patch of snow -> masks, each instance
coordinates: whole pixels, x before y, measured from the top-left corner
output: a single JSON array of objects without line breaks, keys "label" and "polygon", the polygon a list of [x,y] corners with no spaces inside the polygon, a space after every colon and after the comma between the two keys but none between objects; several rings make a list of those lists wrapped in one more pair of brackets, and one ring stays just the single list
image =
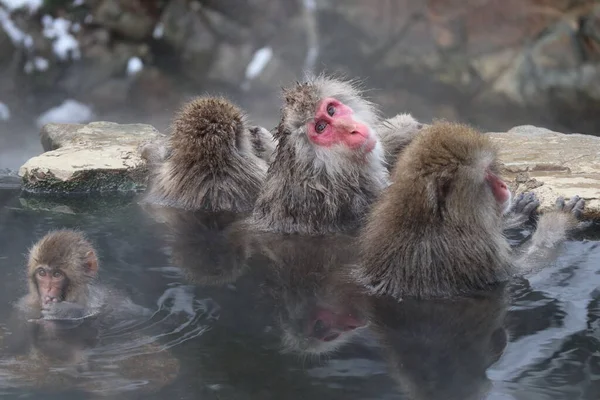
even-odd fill
[{"label": "patch of snow", "polygon": [[158,23],[155,27],[153,33],[153,38],[158,39],[162,38],[164,34],[164,26],[162,23]]},{"label": "patch of snow", "polygon": [[143,68],[143,63],[140,58],[136,57],[133,57],[129,59],[127,67],[127,74],[130,76],[134,75],[141,71]]},{"label": "patch of snow", "polygon": [[316,8],[316,4],[315,0],[304,0],[303,3],[304,7],[308,10],[315,10]]},{"label": "patch of snow", "polygon": [[11,115],[10,110],[7,105],[1,102],[0,103],[0,120],[3,121],[7,121],[10,119]]},{"label": "patch of snow", "polygon": [[90,14],[88,14],[84,19],[84,23],[89,24],[91,24],[92,23],[94,19],[92,15]]},{"label": "patch of snow", "polygon": [[4,5],[5,7],[11,11],[17,9],[23,8],[27,8],[31,12],[37,11],[41,6],[44,0],[0,0],[0,4]]},{"label": "patch of snow", "polygon": [[248,65],[245,72],[245,76],[247,80],[252,80],[258,76],[259,76],[266,66],[271,59],[273,54],[272,48],[267,46],[256,51],[252,59]]},{"label": "patch of snow", "polygon": [[24,69],[26,73],[30,74],[35,71],[43,71],[47,70],[49,66],[49,62],[45,58],[37,56],[32,60],[34,61],[29,61],[25,64]]},{"label": "patch of snow", "polygon": [[46,124],[51,122],[58,123],[82,123],[91,121],[94,117],[92,110],[86,105],[71,99],[67,99],[60,105],[50,109],[38,117],[36,122],[38,127],[41,127]]},{"label": "patch of snow", "polygon": [[64,18],[57,18],[55,19],[48,15],[43,15],[42,22],[44,27],[43,32],[44,36],[50,39],[53,39],[53,48],[54,52],[60,59],[65,60],[70,56],[74,59],[80,58],[80,54],[79,45],[76,39],[70,34],[69,30],[72,23]]},{"label": "patch of snow", "polygon": [[16,46],[24,45],[26,48],[30,48],[33,44],[33,40],[31,36],[25,33],[18,28],[10,18],[9,13],[4,10],[0,8],[0,24],[11,40]]},{"label": "patch of snow", "polygon": [[74,0],[73,2],[73,6],[80,6],[84,4],[84,0]]},{"label": "patch of snow", "polygon": [[72,32],[76,33],[80,31],[81,29],[81,25],[78,23],[74,23],[71,28]]}]

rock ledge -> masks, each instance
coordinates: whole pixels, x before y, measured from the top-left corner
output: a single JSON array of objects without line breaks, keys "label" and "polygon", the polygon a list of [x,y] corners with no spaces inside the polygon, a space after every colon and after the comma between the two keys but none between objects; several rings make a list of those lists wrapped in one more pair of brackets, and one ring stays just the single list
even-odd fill
[{"label": "rock ledge", "polygon": [[505,133],[488,133],[500,149],[500,159],[504,164],[502,174],[513,191],[517,193],[532,191],[540,198],[541,204],[540,211],[545,211],[553,207],[557,196],[570,197],[577,194],[586,200],[586,218],[600,218],[600,137],[580,134],[564,134],[528,125],[516,127]]},{"label": "rock ledge", "polygon": [[30,192],[72,192],[111,191],[137,191],[145,188],[147,176],[147,167],[138,150],[139,146],[162,136],[153,126],[142,124],[130,124],[124,125],[108,122],[94,122],[86,125],[78,124],[48,124],[43,127],[41,133],[41,141],[45,152],[27,161],[19,170],[19,175],[23,180],[23,189]]}]

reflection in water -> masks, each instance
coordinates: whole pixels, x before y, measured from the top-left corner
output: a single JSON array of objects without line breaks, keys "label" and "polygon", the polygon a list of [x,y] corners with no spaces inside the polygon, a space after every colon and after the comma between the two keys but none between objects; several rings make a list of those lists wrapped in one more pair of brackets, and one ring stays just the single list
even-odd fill
[{"label": "reflection in water", "polygon": [[297,236],[281,236],[273,234],[257,234],[251,236],[251,254],[257,255],[257,264],[268,270],[264,284],[265,294],[269,296],[275,307],[276,321],[281,330],[284,350],[294,352],[318,355],[332,352],[351,340],[367,324],[365,312],[367,299],[360,288],[350,281],[347,271],[348,265],[356,259],[352,238],[344,235],[329,237],[305,238]]},{"label": "reflection in water", "polygon": [[485,399],[491,387],[485,370],[500,357],[507,343],[507,335],[503,325],[506,307],[505,289],[501,288],[493,292],[470,298],[458,298],[450,300],[420,300],[404,299],[400,303],[391,298],[373,298],[372,319],[373,328],[382,342],[384,357],[388,359],[392,376],[397,380],[400,388],[409,399],[422,400],[454,400]]},{"label": "reflection in water", "polygon": [[[81,206],[56,204],[30,209],[8,196],[0,213],[0,267],[5,272],[0,284],[0,300],[4,305],[20,297],[27,283],[22,278],[23,254],[35,237],[54,227],[82,227],[96,245],[101,256],[102,281],[115,286],[151,312],[139,318],[117,320],[109,325],[92,329],[83,325],[58,326],[31,341],[35,344],[15,355],[3,354],[0,363],[0,392],[45,399],[53,393],[66,400],[99,395],[111,398],[244,399],[344,399],[443,399],[538,400],[597,399],[600,391],[598,384],[600,336],[600,247],[597,241],[567,242],[558,263],[527,280],[518,280],[504,293],[451,301],[396,301],[365,296],[362,290],[346,278],[347,265],[357,261],[352,239],[344,236],[310,238],[248,233],[233,215],[211,215],[164,209],[155,212],[122,201],[100,207],[98,200]],[[7,318],[8,306],[0,309],[3,323]]]},{"label": "reflection in water", "polygon": [[174,265],[182,269],[188,280],[194,283],[204,285],[221,285],[233,282],[244,273],[246,255],[241,247],[236,246],[240,241],[238,235],[243,233],[228,229],[232,223],[239,219],[237,215],[229,212],[209,213],[202,211],[195,212],[172,208],[155,206],[150,204],[143,204],[144,210],[156,221],[162,224],[161,230],[165,237],[165,241],[171,254],[171,260]]},{"label": "reflection in water", "polygon": [[199,336],[209,328],[207,324],[218,318],[218,306],[210,300],[195,299],[189,287],[177,286],[168,289],[158,300],[158,309],[148,317],[135,319],[129,318],[113,325],[99,328],[88,321],[75,326],[69,321],[50,321],[34,322],[31,339],[27,350],[15,356],[3,358],[0,364],[0,388],[35,387],[47,390],[78,389],[98,395],[109,396],[128,391],[151,392],[164,386],[176,379],[179,369],[179,362],[167,349]]}]

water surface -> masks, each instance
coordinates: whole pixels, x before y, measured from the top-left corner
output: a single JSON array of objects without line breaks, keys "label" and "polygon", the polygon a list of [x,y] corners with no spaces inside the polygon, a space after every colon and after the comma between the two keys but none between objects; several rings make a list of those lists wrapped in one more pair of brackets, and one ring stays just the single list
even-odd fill
[{"label": "water surface", "polygon": [[27,249],[50,229],[73,228],[84,230],[98,249],[102,281],[126,293],[132,301],[150,311],[138,321],[123,321],[100,334],[99,343],[85,349],[92,362],[86,371],[32,361],[27,353],[17,360],[4,354],[0,360],[0,394],[7,398],[54,399],[120,398],[195,399],[513,399],[599,399],[600,395],[600,232],[596,227],[563,246],[559,260],[529,280],[518,280],[510,289],[510,299],[494,294],[478,300],[447,302],[396,302],[365,297],[339,270],[353,259],[353,247],[343,240],[295,240],[269,236],[253,238],[224,235],[233,222],[228,216],[191,218],[168,214],[148,214],[131,198],[47,199],[20,196],[17,190],[0,190],[0,267],[4,275],[0,283],[0,319],[3,329],[12,312],[11,303],[27,292],[24,266]]}]

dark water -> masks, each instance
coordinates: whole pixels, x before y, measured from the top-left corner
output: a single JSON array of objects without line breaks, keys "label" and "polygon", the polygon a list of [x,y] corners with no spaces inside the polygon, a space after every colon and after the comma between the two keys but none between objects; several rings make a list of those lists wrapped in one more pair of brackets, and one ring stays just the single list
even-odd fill
[{"label": "dark water", "polygon": [[85,231],[98,249],[102,281],[126,293],[133,302],[151,311],[138,321],[122,321],[101,333],[98,344],[84,348],[92,364],[85,370],[40,361],[31,352],[17,359],[3,355],[0,361],[0,395],[7,398],[52,399],[122,398],[198,399],[599,399],[600,395],[600,231],[597,227],[565,245],[558,261],[530,279],[517,281],[508,291],[510,297],[495,292],[484,298],[447,302],[396,302],[366,297],[344,276],[342,267],[353,261],[353,249],[344,238],[302,241],[271,236],[224,235],[225,228],[236,227],[228,216],[208,217],[144,211],[132,198],[58,199],[21,198],[17,191],[0,190],[0,305],[0,320],[4,329],[12,310],[11,303],[26,293],[24,267],[26,250],[51,228],[77,228]]}]

